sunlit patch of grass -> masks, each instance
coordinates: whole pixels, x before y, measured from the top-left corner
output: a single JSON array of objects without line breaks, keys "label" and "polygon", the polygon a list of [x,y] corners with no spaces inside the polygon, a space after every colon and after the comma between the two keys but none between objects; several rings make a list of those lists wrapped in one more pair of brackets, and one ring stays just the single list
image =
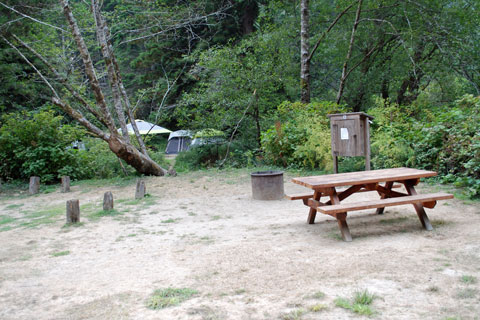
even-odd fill
[{"label": "sunlit patch of grass", "polygon": [[95,179],[75,181],[72,181],[71,185],[74,186],[79,186],[85,189],[97,187],[111,186],[120,187],[124,187],[135,184],[137,179],[137,177],[129,176],[131,177],[117,177],[109,179]]},{"label": "sunlit patch of grass", "polygon": [[100,210],[88,213],[87,216],[90,220],[97,220],[103,217],[107,217],[110,216],[112,217],[117,216],[122,214],[123,213],[117,210],[113,209],[111,210]]},{"label": "sunlit patch of grass", "polygon": [[458,290],[456,296],[458,299],[470,299],[475,298],[477,294],[477,289],[467,288],[465,289]]},{"label": "sunlit patch of grass", "polygon": [[280,319],[285,320],[300,320],[302,317],[306,312],[304,309],[301,308],[290,311],[289,313],[283,314],[280,318]]},{"label": "sunlit patch of grass", "polygon": [[476,277],[468,275],[465,275],[460,278],[461,282],[465,283],[466,284],[475,284],[477,281]]},{"label": "sunlit patch of grass", "polygon": [[20,204],[11,204],[6,206],[5,209],[6,210],[10,210],[17,209],[23,206],[24,204],[22,203]]},{"label": "sunlit patch of grass", "polygon": [[0,225],[8,224],[15,221],[16,219],[12,217],[8,216],[0,216]]},{"label": "sunlit patch of grass", "polygon": [[65,214],[65,207],[61,206],[57,206],[59,207],[54,207],[36,211],[27,211],[23,212],[24,216],[21,218],[17,219],[17,227],[34,228],[46,224],[50,224],[55,223],[60,215]]},{"label": "sunlit patch of grass", "polygon": [[373,315],[374,311],[370,307],[371,304],[376,297],[376,296],[372,294],[367,290],[362,291],[358,291],[354,292],[353,299],[351,300],[344,298],[339,298],[335,299],[335,305],[342,308],[350,310],[355,313],[368,316]]},{"label": "sunlit patch of grass", "polygon": [[316,304],[310,307],[309,308],[310,311],[315,312],[320,312],[325,310],[328,309],[328,306],[324,304]]},{"label": "sunlit patch of grass", "polygon": [[52,257],[56,257],[68,255],[70,254],[70,251],[66,250],[68,251],[65,251],[55,252],[51,254]]},{"label": "sunlit patch of grass", "polygon": [[193,289],[187,288],[167,288],[163,289],[155,290],[147,302],[147,307],[156,310],[178,305],[183,302],[191,298],[199,292]]}]

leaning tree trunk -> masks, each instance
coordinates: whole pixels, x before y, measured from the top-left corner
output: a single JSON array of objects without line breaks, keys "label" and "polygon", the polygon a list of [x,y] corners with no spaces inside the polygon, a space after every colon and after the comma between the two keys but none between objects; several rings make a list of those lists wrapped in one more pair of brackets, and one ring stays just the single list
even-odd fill
[{"label": "leaning tree trunk", "polygon": [[[76,21],[69,5],[68,0],[60,0],[63,7],[64,14],[68,22],[70,29],[82,58],[87,76],[98,107],[107,125],[109,133],[96,134],[108,143],[111,150],[120,158],[133,167],[140,173],[148,175],[155,175],[160,176],[164,175],[168,172],[161,167],[146,154],[142,154],[138,149],[131,144],[128,138],[119,136],[114,125],[114,120],[107,106],[106,100],[100,87],[91,57]],[[121,89],[113,59],[113,54],[108,46],[106,36],[107,29],[106,24],[98,9],[98,5],[96,1],[92,1],[92,9],[95,16],[98,40],[103,53],[111,83],[112,91],[115,95],[115,100],[117,109],[117,120],[121,123],[121,127],[125,129],[125,117],[119,115],[124,113],[120,109],[122,97],[125,99],[124,94]],[[69,106],[65,103],[60,103],[55,99],[57,105],[62,106]],[[92,127],[88,125],[84,125],[88,130]],[[62,108],[66,111],[73,108]]]},{"label": "leaning tree trunk", "polygon": [[111,150],[120,158],[133,167],[140,173],[151,175],[162,176],[167,174],[167,171],[161,167],[155,162],[148,157],[143,154],[136,148],[129,143],[126,143],[123,137],[116,134],[110,136],[109,141],[107,141]]}]

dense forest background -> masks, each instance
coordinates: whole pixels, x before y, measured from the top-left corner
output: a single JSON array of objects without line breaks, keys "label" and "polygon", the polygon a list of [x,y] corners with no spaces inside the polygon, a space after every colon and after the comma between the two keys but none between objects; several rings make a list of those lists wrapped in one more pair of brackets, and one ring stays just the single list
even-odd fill
[{"label": "dense forest background", "polygon": [[[480,1],[414,0],[386,1],[340,0],[204,0],[192,1],[170,0],[105,0],[99,1],[70,1],[69,5],[86,43],[109,108],[115,105],[115,90],[109,86],[108,62],[102,55],[92,5],[97,2],[109,28],[108,39],[114,52],[135,118],[149,121],[171,129],[216,129],[224,132],[226,143],[197,149],[178,156],[177,171],[212,166],[242,166],[264,164],[331,171],[330,137],[327,113],[364,111],[375,117],[372,126],[372,164],[374,168],[409,166],[440,171],[443,181],[467,187],[471,196],[480,196]],[[79,111],[83,108],[65,86],[64,81],[94,106],[96,99],[62,8],[62,1],[0,0],[0,176],[4,179],[24,179],[31,175],[39,175],[46,181],[52,181],[65,174],[78,178],[107,177],[134,171],[120,162],[108,146],[52,101],[52,88]],[[153,140],[148,143],[151,158],[163,166],[169,166]],[[345,170],[362,169],[361,159],[345,158],[339,166]],[[88,150],[76,150],[68,147],[75,140],[85,141]],[[87,114],[88,121],[101,128],[106,124]]]}]

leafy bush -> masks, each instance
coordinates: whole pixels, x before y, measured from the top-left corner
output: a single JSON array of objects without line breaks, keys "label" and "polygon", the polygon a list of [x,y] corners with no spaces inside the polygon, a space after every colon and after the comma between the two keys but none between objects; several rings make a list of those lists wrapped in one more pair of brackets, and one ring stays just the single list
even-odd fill
[{"label": "leafy bush", "polygon": [[278,110],[279,120],[270,128],[262,133],[262,149],[264,153],[266,161],[276,165],[280,165],[286,167],[291,167],[318,168],[326,170],[330,170],[332,166],[331,147],[330,131],[327,114],[340,112],[344,112],[344,108],[330,102],[315,102],[305,105],[298,102],[295,103],[285,102],[278,106]]},{"label": "leafy bush", "polygon": [[467,95],[451,104],[435,107],[421,108],[417,106],[399,107],[395,105],[385,106],[380,105],[369,110],[369,114],[375,116],[375,122],[372,132],[372,163],[375,168],[409,166],[437,171],[444,183],[453,183],[458,186],[467,187],[470,197],[480,197],[480,98]]},{"label": "leafy bush", "polygon": [[371,157],[372,167],[375,169],[408,166],[414,166],[414,157],[415,153],[412,144],[412,131],[415,121],[413,117],[414,111],[406,107],[400,107],[396,104],[386,105],[384,101],[378,100],[376,106],[368,110],[368,114],[375,118],[371,128]]},{"label": "leafy bush", "polygon": [[226,152],[227,148],[227,144],[207,144],[198,146],[191,148],[188,151],[182,152],[176,157],[175,166],[176,171],[182,172],[212,167],[218,164],[218,162],[224,159]]},{"label": "leafy bush", "polygon": [[71,148],[71,143],[82,138],[85,134],[84,130],[77,126],[64,123],[62,116],[56,116],[52,110],[47,111],[14,113],[4,115],[1,120],[0,137],[0,176],[4,179],[26,179],[32,175],[40,176],[43,182],[50,182],[66,173],[74,177],[83,176],[82,170],[75,165],[77,152]]},{"label": "leafy bush", "polygon": [[417,155],[415,160],[421,168],[437,170],[442,176],[444,182],[452,182],[458,186],[467,187],[471,196],[480,197],[480,98],[467,95],[453,104],[435,109],[422,123],[417,123],[415,130],[416,134],[413,146]]}]

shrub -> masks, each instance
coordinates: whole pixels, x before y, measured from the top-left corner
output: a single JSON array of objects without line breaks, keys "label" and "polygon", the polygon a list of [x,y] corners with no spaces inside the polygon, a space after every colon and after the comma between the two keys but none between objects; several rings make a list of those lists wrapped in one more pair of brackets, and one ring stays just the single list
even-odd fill
[{"label": "shrub", "polygon": [[264,152],[265,160],[275,165],[280,165],[286,167],[293,167],[318,168],[326,170],[330,170],[332,166],[331,148],[330,131],[327,114],[342,112],[346,109],[330,102],[315,102],[305,105],[298,102],[295,103],[285,102],[278,106],[278,110],[279,120],[272,126],[262,134],[262,149]]},{"label": "shrub", "polygon": [[182,152],[177,156],[175,163],[175,168],[178,172],[182,172],[199,169],[212,167],[218,164],[218,162],[224,159],[226,152],[227,148],[227,144],[206,144],[190,148],[188,151]]},{"label": "shrub", "polygon": [[471,197],[480,197],[480,98],[467,95],[451,104],[434,107],[417,106],[401,107],[394,105],[386,106],[381,104],[369,110],[369,114],[376,116],[372,132],[372,163],[375,168],[409,166],[437,171],[441,177],[441,181],[459,186],[466,187]]},{"label": "shrub", "polygon": [[82,138],[85,134],[84,130],[75,125],[65,124],[62,116],[55,115],[53,111],[48,111],[12,113],[2,116],[2,125],[0,129],[0,176],[5,179],[26,179],[32,175],[40,176],[43,182],[50,182],[67,172],[73,176],[82,175],[82,172],[77,170],[75,165],[77,152],[71,148],[71,143]]}]

